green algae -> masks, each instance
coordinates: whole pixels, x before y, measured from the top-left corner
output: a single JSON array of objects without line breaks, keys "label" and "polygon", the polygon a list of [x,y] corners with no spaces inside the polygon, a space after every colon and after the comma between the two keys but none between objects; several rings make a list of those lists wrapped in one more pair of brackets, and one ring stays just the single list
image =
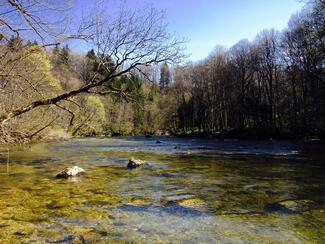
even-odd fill
[{"label": "green algae", "polygon": [[[309,181],[303,176],[311,174],[302,167],[292,167],[288,170],[280,164],[272,166],[272,170],[265,166],[259,164],[260,158],[250,161],[235,159],[156,153],[119,151],[103,151],[83,152],[65,151],[62,155],[51,151],[50,145],[36,145],[13,154],[8,175],[0,175],[0,243],[11,243],[34,242],[38,243],[53,242],[85,241],[89,243],[144,242],[144,237],[153,242],[224,242],[285,243],[307,242],[320,243],[324,240],[325,232],[323,227],[325,222],[324,205],[313,191],[324,189],[323,183],[319,180]],[[86,175],[73,179],[55,179],[55,175],[60,169],[76,163],[87,170]],[[133,171],[125,169],[127,159],[132,157],[148,161],[152,167]],[[278,211],[266,211],[265,207],[276,202],[295,211],[289,214]],[[166,204],[171,201],[190,212],[173,213],[173,208]],[[196,218],[187,217],[187,213],[193,214],[204,213]],[[172,226],[164,226],[163,223],[170,223]],[[178,212],[184,209],[176,208]],[[192,226],[195,221],[197,225]]]}]

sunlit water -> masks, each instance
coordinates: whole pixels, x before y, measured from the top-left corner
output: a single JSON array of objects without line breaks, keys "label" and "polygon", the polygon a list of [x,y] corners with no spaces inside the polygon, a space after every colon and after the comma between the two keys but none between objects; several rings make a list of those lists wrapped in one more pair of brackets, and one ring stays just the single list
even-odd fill
[{"label": "sunlit water", "polygon": [[[142,243],[290,243],[325,243],[325,146],[320,142],[284,142],[268,141],[262,142],[228,141],[164,138],[75,139],[70,141],[11,148],[9,168],[6,163],[6,152],[0,153],[0,243],[108,243],[119,242]],[[56,179],[55,176],[63,167],[77,165],[88,171],[85,176],[68,179]],[[126,169],[127,160],[132,157],[148,161],[149,166],[133,170]],[[159,139],[162,143],[156,144]]]}]

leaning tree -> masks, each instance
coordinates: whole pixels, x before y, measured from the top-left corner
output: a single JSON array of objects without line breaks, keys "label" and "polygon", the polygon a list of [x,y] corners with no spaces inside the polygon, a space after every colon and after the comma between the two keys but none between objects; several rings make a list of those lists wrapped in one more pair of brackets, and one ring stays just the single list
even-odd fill
[{"label": "leaning tree", "polygon": [[[4,125],[8,120],[31,111],[36,108],[43,106],[55,105],[64,109],[64,107],[59,104],[65,101],[71,101],[70,99],[82,93],[103,95],[115,93],[119,94],[123,96],[128,96],[128,90],[126,86],[114,87],[114,81],[123,76],[127,76],[135,72],[141,72],[144,67],[164,62],[168,63],[175,62],[179,62],[183,57],[183,46],[184,40],[177,38],[168,32],[164,12],[156,9],[152,6],[146,6],[142,9],[129,9],[125,6],[120,7],[113,14],[97,10],[83,19],[78,27],[73,27],[77,34],[65,35],[51,27],[55,23],[49,23],[52,18],[46,20],[44,15],[33,15],[41,12],[32,10],[36,8],[39,10],[46,7],[46,11],[57,11],[58,9],[45,4],[41,1],[31,0],[22,1],[16,0],[6,0],[0,6],[1,11],[0,16],[0,29],[2,38],[7,38],[9,32],[19,35],[26,30],[31,31],[42,40],[42,44],[44,47],[49,45],[68,40],[72,38],[77,39],[80,44],[85,46],[85,43],[96,51],[97,56],[99,57],[98,68],[101,72],[94,72],[92,78],[87,82],[75,89],[53,96],[49,96],[38,99],[7,112],[0,115],[0,124]],[[106,69],[105,76],[102,75],[102,69]],[[57,21],[65,21],[65,18],[58,18]],[[17,26],[17,19],[21,25]],[[13,17],[16,21],[12,21]]]}]

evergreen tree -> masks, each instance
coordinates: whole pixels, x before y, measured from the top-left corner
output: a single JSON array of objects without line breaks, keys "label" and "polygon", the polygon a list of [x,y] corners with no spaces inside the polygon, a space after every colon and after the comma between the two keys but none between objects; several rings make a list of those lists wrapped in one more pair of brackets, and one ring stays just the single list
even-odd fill
[{"label": "evergreen tree", "polygon": [[86,82],[86,83],[90,83],[94,77],[95,72],[96,68],[95,65],[97,57],[93,49],[91,49],[86,55],[86,61],[83,73],[83,77]]},{"label": "evergreen tree", "polygon": [[160,68],[160,76],[159,85],[161,89],[163,89],[169,86],[170,80],[170,73],[168,64],[166,62],[162,64]]},{"label": "evergreen tree", "polygon": [[70,63],[70,50],[68,46],[69,45],[67,45],[63,47],[60,52],[59,57],[59,62],[60,64],[69,65]]},{"label": "evergreen tree", "polygon": [[86,57],[89,59],[95,60],[96,59],[96,55],[93,49],[91,49],[91,50],[87,52]]},{"label": "evergreen tree", "polygon": [[114,66],[113,60],[110,57],[101,55],[102,56],[97,56],[92,48],[86,55],[86,63],[83,76],[85,80],[87,83],[92,82],[96,80],[102,79],[102,78],[107,76],[110,73]]}]

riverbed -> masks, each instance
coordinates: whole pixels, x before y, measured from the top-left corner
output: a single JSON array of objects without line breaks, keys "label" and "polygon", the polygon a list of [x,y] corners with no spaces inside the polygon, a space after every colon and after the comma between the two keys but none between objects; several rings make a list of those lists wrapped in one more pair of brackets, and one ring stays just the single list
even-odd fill
[{"label": "riverbed", "polygon": [[[263,141],[209,140],[186,138],[152,137],[122,137],[120,138],[92,138],[10,147],[9,164],[5,150],[0,153],[0,243],[114,243],[118,242],[141,243],[325,243],[325,145],[319,141]],[[85,175],[68,179],[56,179],[55,175],[64,167],[78,165],[87,171]],[[132,170],[125,168],[130,157],[147,161],[146,166]]]}]

